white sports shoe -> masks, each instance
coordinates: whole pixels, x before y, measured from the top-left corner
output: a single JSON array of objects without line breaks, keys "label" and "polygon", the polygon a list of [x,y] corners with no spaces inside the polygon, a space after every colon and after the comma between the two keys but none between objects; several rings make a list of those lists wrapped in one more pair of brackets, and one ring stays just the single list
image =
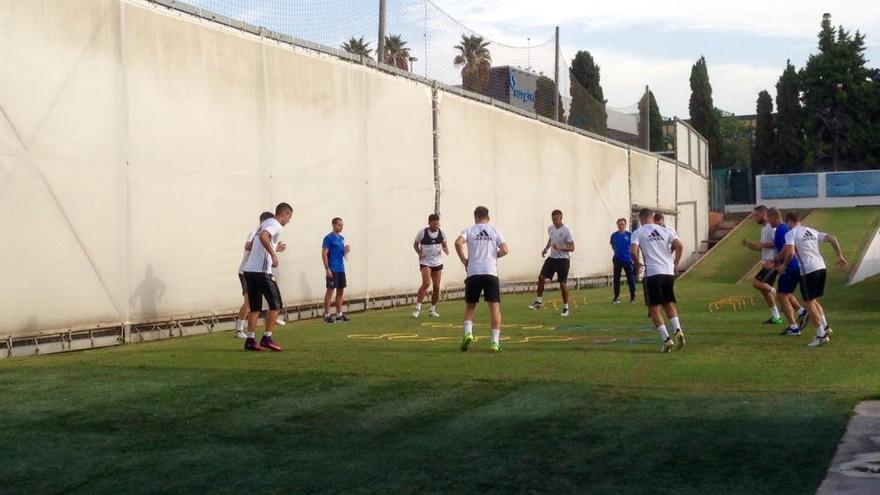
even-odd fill
[{"label": "white sports shoe", "polygon": [[276,325],[282,326],[286,324],[285,320],[284,320],[281,318],[276,318]]},{"label": "white sports shoe", "polygon": [[412,317],[415,318],[419,318],[420,314],[420,310],[414,310],[412,313]]},{"label": "white sports shoe", "polygon": [[830,338],[827,334],[823,337],[816,337],[813,341],[806,345],[809,347],[819,347],[829,342],[830,342]]},{"label": "white sports shoe", "polygon": [[561,314],[559,315],[563,317],[567,317],[570,315],[570,311],[569,308],[563,308]]},{"label": "white sports shoe", "polygon": [[431,310],[429,314],[430,314],[431,317],[438,318],[440,317],[440,314],[435,310]]},{"label": "white sports shoe", "polygon": [[529,304],[528,309],[534,310],[538,310],[542,308],[543,304],[542,302],[536,301],[530,305]]},{"label": "white sports shoe", "polygon": [[665,340],[661,349],[661,353],[667,353],[672,352],[675,346],[674,339],[670,337],[666,340]]},{"label": "white sports shoe", "polygon": [[247,338],[247,334],[243,331],[241,330],[239,330],[235,332],[234,337],[236,338],[245,339]]}]

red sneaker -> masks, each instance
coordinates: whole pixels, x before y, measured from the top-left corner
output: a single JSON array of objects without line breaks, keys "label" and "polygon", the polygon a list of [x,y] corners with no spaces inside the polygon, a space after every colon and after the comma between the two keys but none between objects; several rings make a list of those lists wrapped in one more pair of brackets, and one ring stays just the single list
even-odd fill
[{"label": "red sneaker", "polygon": [[264,335],[261,340],[259,345],[263,348],[271,350],[271,351],[280,352],[283,350],[282,347],[273,341],[272,338]]},{"label": "red sneaker", "polygon": [[261,345],[256,343],[255,339],[250,337],[245,340],[244,349],[247,351],[263,351],[265,350]]}]

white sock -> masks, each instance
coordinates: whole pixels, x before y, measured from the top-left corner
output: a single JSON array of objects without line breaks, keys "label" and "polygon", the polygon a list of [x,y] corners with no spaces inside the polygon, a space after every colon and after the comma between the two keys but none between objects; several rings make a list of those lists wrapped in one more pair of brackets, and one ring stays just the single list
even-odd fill
[{"label": "white sock", "polygon": [[235,328],[236,332],[241,332],[244,330],[245,322],[244,320],[237,320],[235,323]]},{"label": "white sock", "polygon": [[673,330],[676,331],[680,330],[681,328],[680,322],[678,317],[674,317],[670,319],[670,321],[673,327]]},{"label": "white sock", "polygon": [[669,335],[665,325],[660,325],[657,329],[660,335],[664,342],[669,339]]},{"label": "white sock", "polygon": [[464,323],[464,334],[467,335],[472,335],[473,322],[470,320],[466,320]]},{"label": "white sock", "polygon": [[337,318],[344,316],[345,315],[341,312],[337,312]]},{"label": "white sock", "polygon": [[569,309],[569,304],[565,303],[564,305],[563,303],[563,309],[567,309],[565,310]]},{"label": "white sock", "polygon": [[500,335],[500,329],[492,329],[491,332],[492,335],[491,339],[493,343],[499,343]]},{"label": "white sock", "polygon": [[822,338],[826,336],[825,327],[821,325],[816,328],[816,337],[818,338]]},{"label": "white sock", "polygon": [[776,295],[777,291],[778,290],[774,287],[771,287],[770,292],[772,295]]},{"label": "white sock", "polygon": [[247,338],[251,338],[251,339],[255,338],[255,333],[253,332],[248,332],[247,334]]},{"label": "white sock", "polygon": [[799,328],[800,327],[796,324],[791,324],[789,327],[790,330],[797,331]]},{"label": "white sock", "polygon": [[797,312],[798,316],[800,316],[807,313],[807,310],[803,307],[801,307]]},{"label": "white sock", "polygon": [[269,337],[273,336],[271,331],[266,331],[265,333],[264,331],[264,336]]},{"label": "white sock", "polygon": [[543,298],[541,296],[537,296],[539,297],[536,297],[536,302],[541,303],[543,302]]},{"label": "white sock", "polygon": [[777,318],[777,319],[781,317],[777,306],[773,306],[770,310],[772,318]]},{"label": "white sock", "polygon": [[823,329],[828,327],[828,324],[826,319],[824,315],[822,315],[821,320],[821,322]]},{"label": "white sock", "polygon": [[416,303],[415,308],[416,311],[420,311],[421,309],[421,303]]},{"label": "white sock", "polygon": [[433,305],[433,303],[430,307],[430,311],[432,312],[436,312],[436,305]]}]

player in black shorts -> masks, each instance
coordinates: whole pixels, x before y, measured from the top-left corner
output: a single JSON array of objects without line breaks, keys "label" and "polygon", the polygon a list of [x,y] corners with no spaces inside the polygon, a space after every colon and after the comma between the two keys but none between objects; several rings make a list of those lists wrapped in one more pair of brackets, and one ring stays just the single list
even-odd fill
[{"label": "player in black shorts", "polygon": [[769,209],[763,205],[759,205],[753,210],[756,223],[761,226],[760,241],[751,241],[747,239],[742,239],[742,245],[748,248],[761,253],[761,266],[752,283],[753,287],[761,293],[770,311],[770,317],[763,323],[768,324],[780,324],[784,322],[778,307],[774,285],[778,274],[777,270],[775,245],[774,240],[775,230],[768,218]]},{"label": "player in black shorts", "polygon": [[546,259],[539,274],[537,284],[536,299],[528,308],[534,310],[540,309],[543,305],[543,293],[546,280],[552,280],[555,275],[559,284],[563,303],[561,316],[566,317],[570,315],[569,298],[569,292],[567,284],[567,280],[570,268],[570,257],[575,248],[572,234],[569,228],[562,223],[563,213],[558,209],[551,212],[551,219],[552,223],[548,228],[548,241],[541,254],[542,258],[550,251],[550,257]]}]

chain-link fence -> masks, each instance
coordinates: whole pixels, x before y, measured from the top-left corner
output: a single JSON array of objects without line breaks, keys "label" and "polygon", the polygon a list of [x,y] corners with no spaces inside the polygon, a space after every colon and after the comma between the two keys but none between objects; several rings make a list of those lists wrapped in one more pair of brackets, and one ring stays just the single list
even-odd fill
[{"label": "chain-link fence", "polygon": [[[579,52],[572,60],[559,50],[559,34],[551,31],[541,40],[527,39],[524,46],[514,46],[493,40],[470,29],[429,0],[385,0],[383,63],[411,73],[499,101],[596,134],[650,150],[646,93],[633,96],[633,105],[615,109],[607,105],[587,55]],[[279,33],[376,60],[378,56],[381,0],[187,0],[205,18],[217,14]]]}]

